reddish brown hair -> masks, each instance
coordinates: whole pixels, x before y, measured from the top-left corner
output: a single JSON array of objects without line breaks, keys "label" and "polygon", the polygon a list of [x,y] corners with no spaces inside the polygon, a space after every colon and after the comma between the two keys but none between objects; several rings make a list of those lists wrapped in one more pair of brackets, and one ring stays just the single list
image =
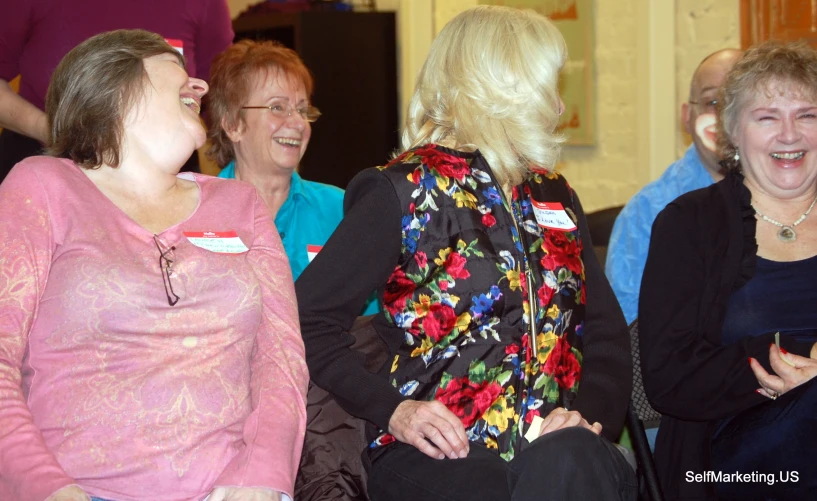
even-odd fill
[{"label": "reddish brown hair", "polygon": [[312,75],[296,52],[274,41],[259,41],[243,40],[234,44],[216,57],[212,63],[209,84],[210,88],[207,97],[210,124],[208,135],[211,145],[208,154],[222,168],[235,158],[233,144],[224,128],[224,123],[231,127],[236,127],[244,123],[244,115],[241,107],[247,105],[246,100],[258,79],[271,75],[285,76],[299,83],[303,83],[308,97],[312,95],[314,85]]},{"label": "reddish brown hair", "polygon": [[143,59],[165,53],[173,54],[184,68],[184,58],[159,35],[143,30],[117,30],[99,34],[86,40],[70,51],[60,62],[53,74],[46,95],[45,109],[49,125],[48,154],[70,159],[84,168],[97,168],[103,164],[117,168],[121,160],[121,147],[124,131],[124,117],[143,95],[148,79]]}]

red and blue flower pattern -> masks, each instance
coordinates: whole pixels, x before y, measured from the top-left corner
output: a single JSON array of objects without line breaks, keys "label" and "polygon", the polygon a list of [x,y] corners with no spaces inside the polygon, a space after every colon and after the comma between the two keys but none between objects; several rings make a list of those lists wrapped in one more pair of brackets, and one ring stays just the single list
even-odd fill
[{"label": "red and blue flower pattern", "polygon": [[[431,145],[406,152],[381,169],[391,180],[403,205],[401,260],[385,284],[383,302],[387,319],[405,332],[404,342],[393,358],[389,379],[403,394],[416,399],[441,401],[462,420],[470,439],[496,449],[508,461],[524,443],[520,436],[535,415],[544,415],[557,406],[570,406],[581,379],[581,331],[584,315],[585,291],[581,241],[577,230],[567,231],[543,228],[535,222],[531,200],[546,193],[568,208],[573,206],[572,192],[562,177],[555,173],[533,172],[523,184],[513,189],[511,200],[506,201],[483,156]],[[534,277],[536,305],[528,304],[524,265],[530,266]],[[532,350],[528,313],[533,306],[536,312],[536,354]],[[395,439],[383,432],[371,447],[388,444]],[[514,222],[513,207],[522,218]]]}]

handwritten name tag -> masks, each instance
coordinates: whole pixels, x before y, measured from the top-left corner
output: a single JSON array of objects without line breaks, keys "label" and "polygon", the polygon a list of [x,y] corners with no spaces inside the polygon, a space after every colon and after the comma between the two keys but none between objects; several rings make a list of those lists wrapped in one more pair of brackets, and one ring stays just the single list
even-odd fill
[{"label": "handwritten name tag", "polygon": [[562,204],[555,202],[540,202],[533,200],[532,205],[537,223],[544,228],[571,231],[577,228],[574,222],[567,213]]},{"label": "handwritten name tag", "polygon": [[249,250],[243,242],[237,235],[236,231],[218,232],[209,232],[184,232],[184,236],[194,245],[200,248],[213,252],[225,254],[234,254],[246,252]]}]

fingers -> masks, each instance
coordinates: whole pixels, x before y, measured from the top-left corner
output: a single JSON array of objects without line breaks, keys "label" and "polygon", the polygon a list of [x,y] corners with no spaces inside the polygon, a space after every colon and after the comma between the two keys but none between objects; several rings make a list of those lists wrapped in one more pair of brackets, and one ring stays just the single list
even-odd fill
[{"label": "fingers", "polygon": [[762,387],[755,390],[755,391],[762,396],[763,396],[772,400],[776,399],[779,395],[778,392],[775,392]]},{"label": "fingers", "polygon": [[432,444],[432,442],[427,441],[421,433],[415,432],[409,432],[402,441],[417,448],[422,453],[434,459],[444,459],[446,454]]},{"label": "fingers", "polygon": [[432,415],[422,424],[420,430],[423,436],[434,444],[442,453],[446,457],[453,459],[460,457],[460,452],[465,450],[465,444],[463,444],[452,425],[444,419],[436,415]]},{"label": "fingers", "polygon": [[540,428],[540,436],[544,434],[546,429],[549,429],[553,421],[555,416],[567,412],[566,409],[559,408],[555,408],[544,418]]},{"label": "fingers", "polygon": [[578,411],[568,411],[562,408],[556,408],[544,419],[539,436],[564,428],[583,425],[583,421],[589,429],[589,426]]},{"label": "fingers", "polygon": [[769,376],[769,374],[763,367],[756,359],[750,357],[748,360],[750,367],[758,381],[764,378]]},{"label": "fingers", "polygon": [[810,363],[810,359],[799,356],[795,354],[785,353],[774,344],[771,344],[769,354],[771,368],[778,374],[782,376],[782,375],[791,373],[792,375],[796,369],[801,368]]},{"label": "fingers", "polygon": [[[775,400],[775,398],[786,391],[786,383],[781,377],[768,373],[757,360],[753,358],[749,358],[750,366],[763,392],[757,391],[762,395]],[[773,344],[771,350],[777,350]],[[780,364],[787,365],[783,362],[779,361]],[[791,366],[787,368],[791,371]]]},{"label": "fingers", "polygon": [[[602,424],[598,422],[594,422],[592,426],[588,426],[587,428],[591,431],[597,435],[600,435],[602,430]],[[585,423],[587,423],[586,420]]]},{"label": "fingers", "polygon": [[462,423],[458,417],[442,403],[438,401],[433,401],[430,406],[431,410],[441,418],[446,421],[450,428],[446,436],[449,442],[458,453],[464,451],[465,455],[460,455],[460,457],[465,457],[469,450],[470,442],[464,427]]},{"label": "fingers", "polygon": [[578,411],[569,411],[563,408],[556,408],[545,417],[542,423],[540,431],[540,436],[564,428],[579,426],[589,430],[598,435],[602,432],[602,424],[595,421],[592,425],[585,419],[581,415]]},{"label": "fingers", "polygon": [[390,419],[389,430],[397,440],[414,446],[419,450],[430,457],[437,459],[448,457],[453,459],[466,457],[469,450],[469,443],[463,426],[460,420],[440,402],[434,401],[405,401],[399,405]]}]

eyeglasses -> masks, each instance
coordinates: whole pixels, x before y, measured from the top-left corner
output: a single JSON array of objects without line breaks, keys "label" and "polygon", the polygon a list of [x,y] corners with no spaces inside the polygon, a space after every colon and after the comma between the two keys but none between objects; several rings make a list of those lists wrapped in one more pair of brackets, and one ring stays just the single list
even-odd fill
[{"label": "eyeglasses", "polygon": [[174,292],[171,279],[173,272],[172,266],[175,260],[175,245],[168,248],[164,246],[158,236],[154,234],[153,239],[155,244],[160,253],[159,261],[159,265],[161,272],[168,302],[170,306],[175,306],[181,297]]},{"label": "eyeglasses", "polygon": [[321,112],[315,106],[309,106],[293,107],[286,103],[274,103],[268,106],[244,106],[240,109],[269,109],[275,117],[284,119],[292,116],[293,112],[297,112],[304,120],[311,123],[316,121],[321,116]]},{"label": "eyeglasses", "polygon": [[694,105],[698,106],[702,106],[707,112],[715,112],[717,107],[718,101],[716,98],[711,100],[701,101],[688,101],[688,103]]}]

